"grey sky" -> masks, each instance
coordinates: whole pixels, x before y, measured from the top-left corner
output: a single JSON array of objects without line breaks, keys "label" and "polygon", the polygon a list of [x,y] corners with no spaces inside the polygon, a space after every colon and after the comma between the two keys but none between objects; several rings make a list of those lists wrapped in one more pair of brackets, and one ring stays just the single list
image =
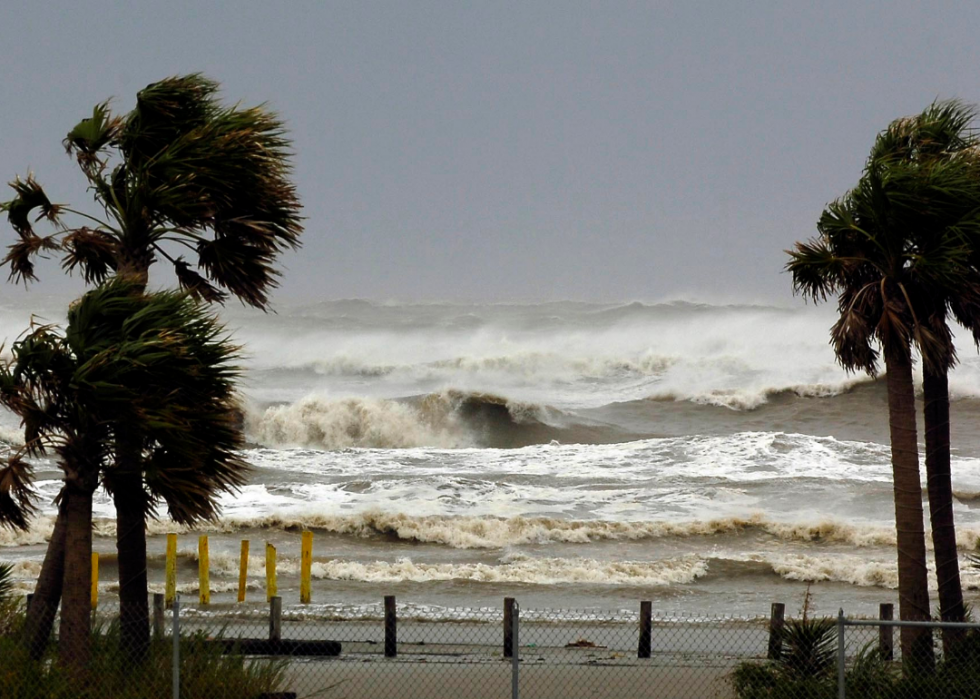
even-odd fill
[{"label": "grey sky", "polygon": [[[980,101],[980,3],[546,2],[291,2],[19,3],[6,0],[0,7],[0,121],[3,131],[0,174],[4,181],[31,168],[56,200],[78,204],[89,200],[59,141],[100,100],[114,95],[117,110],[129,110],[138,88],[168,75],[200,70],[221,82],[226,100],[268,103],[285,117],[295,138],[297,182],[308,219],[303,252],[288,255],[279,299],[360,298],[416,300],[662,299],[674,296],[790,302],[782,249],[812,234],[821,208],[855,182],[875,134],[895,117],[919,111],[937,96]],[[68,289],[57,268],[47,267],[37,291]],[[4,224],[0,242],[13,236]]]}]

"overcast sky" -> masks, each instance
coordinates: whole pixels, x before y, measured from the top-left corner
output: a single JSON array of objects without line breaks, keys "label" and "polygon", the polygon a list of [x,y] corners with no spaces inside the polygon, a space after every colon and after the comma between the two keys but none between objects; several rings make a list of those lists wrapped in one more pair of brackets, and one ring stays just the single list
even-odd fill
[{"label": "overcast sky", "polygon": [[[295,142],[295,178],[307,215],[303,250],[283,257],[285,274],[277,300],[311,300],[346,297],[407,300],[660,300],[677,297],[793,303],[783,250],[811,234],[823,206],[855,183],[875,134],[896,117],[920,111],[936,97],[980,101],[980,3],[902,2],[531,2],[208,2],[100,3],[71,1],[21,3],[5,0],[0,7],[0,176],[6,181],[31,169],[56,201],[77,204],[88,201],[78,173],[60,145],[65,133],[99,101],[111,96],[118,111],[129,111],[140,87],[169,75],[200,71],[221,82],[227,101],[266,102],[286,119]],[[37,292],[70,290],[56,267],[46,267]],[[0,241],[8,243],[14,234],[3,224]]]}]

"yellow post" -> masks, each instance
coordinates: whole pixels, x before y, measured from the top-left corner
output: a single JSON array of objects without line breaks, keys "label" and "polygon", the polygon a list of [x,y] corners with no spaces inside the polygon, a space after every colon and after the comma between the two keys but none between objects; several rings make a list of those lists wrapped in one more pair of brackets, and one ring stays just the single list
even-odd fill
[{"label": "yellow post", "polygon": [[91,606],[93,610],[96,610],[98,605],[98,590],[99,568],[99,554],[96,552],[92,552],[91,557]]},{"label": "yellow post", "polygon": [[249,540],[242,540],[241,545],[241,552],[238,593],[238,602],[244,602],[246,595],[246,582],[248,566],[249,544]]},{"label": "yellow post", "polygon": [[177,543],[177,536],[174,532],[167,535],[166,560],[165,597],[165,604],[168,608],[172,607],[176,594],[176,565]]},{"label": "yellow post", "polygon": [[267,602],[277,595],[276,560],[276,548],[267,542],[266,547],[266,578]]},{"label": "yellow post", "polygon": [[199,601],[201,605],[206,605],[210,603],[209,572],[209,555],[208,538],[206,534],[199,537]]},{"label": "yellow post", "polygon": [[301,558],[300,602],[304,604],[310,603],[311,599],[311,573],[312,555],[313,533],[310,531],[302,531]]}]

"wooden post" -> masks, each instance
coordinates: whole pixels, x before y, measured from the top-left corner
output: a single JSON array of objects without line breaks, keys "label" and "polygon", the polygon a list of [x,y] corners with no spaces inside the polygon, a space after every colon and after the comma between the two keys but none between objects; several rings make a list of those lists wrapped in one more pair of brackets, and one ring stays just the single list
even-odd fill
[{"label": "wooden post", "polygon": [[165,603],[168,609],[172,607],[176,594],[176,566],[177,544],[177,536],[174,532],[167,535],[166,559],[165,596]]},{"label": "wooden post", "polygon": [[313,534],[310,530],[302,532],[301,549],[301,570],[300,593],[300,602],[307,605],[311,600],[311,576],[312,556]]},{"label": "wooden post", "polygon": [[777,660],[781,657],[785,607],[784,603],[773,603],[771,607],[771,613],[769,630],[768,653],[767,657],[771,660]]},{"label": "wooden post", "polygon": [[26,596],[26,600],[25,604],[26,610],[29,610],[34,596],[34,593],[28,593]]},{"label": "wooden post", "polygon": [[397,656],[397,627],[396,600],[395,596],[384,596],[385,622],[384,656],[393,658]]},{"label": "wooden post", "polygon": [[509,658],[513,656],[513,625],[512,621],[513,617],[515,599],[508,597],[504,599],[504,611],[503,628],[504,636],[503,653],[505,658]]},{"label": "wooden post", "polygon": [[276,548],[267,542],[266,547],[266,579],[267,601],[270,602],[277,594],[276,559]]},{"label": "wooden post", "polygon": [[209,570],[209,548],[207,535],[201,535],[199,538],[199,601],[201,605],[208,605],[210,601]]},{"label": "wooden post", "polygon": [[278,596],[273,596],[270,600],[270,616],[269,639],[272,642],[279,642],[281,638],[282,608],[282,599]]},{"label": "wooden post", "polygon": [[96,552],[92,552],[91,557],[91,607],[93,611],[97,610],[98,604],[98,591],[99,569],[99,554]]},{"label": "wooden post", "polygon": [[159,593],[153,593],[153,629],[154,637],[160,639],[164,638],[165,634],[165,598],[163,594]]},{"label": "wooden post", "polygon": [[650,658],[652,647],[652,603],[649,601],[641,601],[639,627],[638,658]]},{"label": "wooden post", "polygon": [[[889,661],[893,660],[894,654],[894,650],[893,637],[894,627],[890,626],[879,626],[879,650],[881,658]],[[893,604],[883,603],[879,605],[879,619],[889,621],[893,620],[894,609]]]},{"label": "wooden post", "polygon": [[249,548],[249,540],[242,540],[241,545],[241,551],[239,577],[238,594],[238,602],[241,603],[245,601],[246,597],[246,591],[248,564]]}]

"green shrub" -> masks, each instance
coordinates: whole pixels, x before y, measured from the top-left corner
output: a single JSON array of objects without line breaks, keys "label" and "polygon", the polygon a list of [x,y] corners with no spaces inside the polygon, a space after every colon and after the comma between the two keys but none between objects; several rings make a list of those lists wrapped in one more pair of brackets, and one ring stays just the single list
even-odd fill
[{"label": "green shrub", "polygon": [[[90,685],[82,686],[72,682],[51,657],[36,662],[31,660],[20,644],[11,639],[0,639],[0,697],[7,699],[87,699],[155,699],[172,695],[172,639],[162,639],[152,642],[147,660],[142,666],[134,667],[120,650],[118,624],[96,628],[93,634],[92,660],[89,669]],[[282,659],[248,659],[237,653],[224,654],[219,644],[209,643],[205,633],[200,632],[182,638],[180,643],[181,663],[180,696],[184,699],[250,699],[262,694],[282,691],[286,661]]]},{"label": "green shrub", "polygon": [[[846,696],[864,699],[980,699],[980,634],[971,631],[967,634],[955,655],[940,659],[933,672],[916,675],[902,672],[900,664],[882,658],[875,642],[870,643],[851,659],[845,676]],[[821,661],[826,658],[825,644],[817,640],[821,634],[802,631],[796,638],[806,640],[794,649],[787,644],[787,651],[779,661],[741,663],[731,674],[730,681],[738,699],[837,699],[836,665],[833,659],[836,643],[832,640],[829,667]],[[820,661],[807,664],[789,659],[794,658],[815,658]],[[820,670],[809,674],[798,671],[802,667]],[[783,640],[788,641],[789,633]]]}]

